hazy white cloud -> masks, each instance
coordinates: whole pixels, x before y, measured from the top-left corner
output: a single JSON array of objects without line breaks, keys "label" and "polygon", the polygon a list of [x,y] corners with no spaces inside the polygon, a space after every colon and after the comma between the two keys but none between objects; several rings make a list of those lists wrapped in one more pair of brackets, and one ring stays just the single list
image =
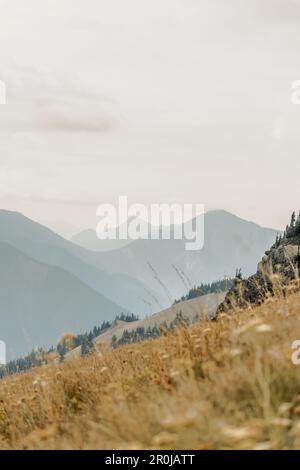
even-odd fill
[{"label": "hazy white cloud", "polygon": [[115,102],[108,98],[92,92],[74,80],[68,82],[48,73],[31,68],[19,67],[6,67],[1,75],[1,79],[6,83],[6,96],[7,106],[0,108],[0,132],[30,132],[34,133],[41,132],[105,132],[111,130],[117,123],[120,117],[120,113]]}]

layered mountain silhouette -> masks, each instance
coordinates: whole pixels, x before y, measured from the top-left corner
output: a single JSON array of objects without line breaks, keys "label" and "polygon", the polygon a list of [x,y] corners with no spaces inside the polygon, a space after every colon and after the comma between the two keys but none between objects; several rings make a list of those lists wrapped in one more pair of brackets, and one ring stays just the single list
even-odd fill
[{"label": "layered mountain silhouette", "polygon": [[205,242],[202,251],[185,251],[185,240],[137,240],[119,249],[102,252],[89,250],[61,237],[49,229],[18,213],[0,210],[0,308],[1,328],[0,339],[7,340],[9,349],[19,355],[29,351],[31,347],[44,346],[55,341],[65,332],[87,330],[91,327],[113,318],[122,312],[132,312],[142,317],[169,307],[175,299],[185,295],[190,288],[203,282],[211,282],[235,274],[236,268],[241,268],[245,277],[255,272],[257,263],[264,252],[275,240],[276,231],[264,228],[241,219],[225,211],[215,211],[205,214]]},{"label": "layered mountain silhouette", "polygon": [[0,339],[6,343],[9,358],[20,356],[38,345],[45,347],[55,344],[64,332],[77,332],[101,323],[103,320],[114,319],[117,312],[121,312],[122,308],[86,285],[73,275],[60,268],[40,263],[27,256],[7,243],[0,243]]},{"label": "layered mountain silhouette", "polygon": [[116,272],[112,266],[108,271],[101,268],[101,263],[96,259],[93,252],[80,247],[58,235],[49,229],[27,218],[19,213],[0,210],[0,242],[6,242],[20,250],[26,255],[39,262],[62,268],[77,277],[84,283],[106,297],[121,305],[123,309],[137,313],[142,311],[157,298],[156,307],[161,305],[160,300],[163,301],[163,296],[151,290],[139,280],[125,273]]},{"label": "layered mountain silhouette", "polygon": [[263,228],[256,224],[242,219],[225,211],[212,211],[205,214],[204,223],[205,240],[203,249],[198,251],[185,251],[185,240],[137,240],[118,250],[95,254],[93,261],[96,265],[107,271],[119,272],[136,277],[149,287],[164,296],[163,301],[164,308],[173,299],[185,294],[189,288],[202,282],[211,282],[228,276],[233,277],[237,268],[241,269],[243,274],[247,276],[255,272],[257,263],[266,249],[274,242],[277,233],[274,229]]},{"label": "layered mountain silhouette", "polygon": [[88,229],[82,231],[75,235],[71,237],[71,241],[80,246],[87,249],[94,251],[109,251],[122,248],[122,247],[126,246],[132,242],[129,240],[124,240],[112,239],[108,238],[104,240],[99,240],[96,233],[95,229]]}]

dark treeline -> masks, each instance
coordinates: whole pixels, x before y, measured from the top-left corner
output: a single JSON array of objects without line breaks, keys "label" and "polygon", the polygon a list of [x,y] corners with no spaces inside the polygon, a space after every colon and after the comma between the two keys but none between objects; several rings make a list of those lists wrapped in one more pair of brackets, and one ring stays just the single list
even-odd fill
[{"label": "dark treeline", "polygon": [[[82,356],[87,355],[94,351],[94,339],[113,326],[116,321],[122,321],[128,323],[138,321],[139,317],[133,314],[127,314],[123,313],[116,316],[115,321],[103,321],[100,326],[95,326],[91,331],[75,335],[65,335],[56,347],[52,347],[46,351],[41,348],[32,351],[27,356],[9,362],[7,365],[0,368],[0,378],[6,375],[29,371],[30,368],[41,366],[48,363],[51,352],[58,358],[59,362],[63,362],[66,354],[73,349],[80,347]],[[176,318],[169,326],[165,323],[157,327],[157,325],[148,328],[140,327],[130,331],[125,330],[121,338],[118,339],[113,335],[111,346],[115,348],[124,344],[134,343],[151,338],[157,338],[161,333],[161,331],[165,331],[173,329],[177,324],[185,324],[185,321],[181,314],[177,314]],[[233,285],[233,279],[228,279],[207,284],[203,284],[190,290],[187,295],[182,297],[180,300],[176,300],[175,303],[182,301],[192,299],[210,293],[216,293],[226,291]]]},{"label": "dark treeline", "polygon": [[123,332],[122,337],[118,339],[115,335],[112,337],[111,344],[112,347],[115,348],[124,344],[134,343],[142,341],[146,339],[155,338],[160,336],[160,332],[159,328],[155,325],[154,327],[149,327],[145,329],[144,327],[139,327],[135,329],[130,331],[126,330]]},{"label": "dark treeline", "polygon": [[42,348],[37,349],[39,350],[33,351],[29,354],[23,358],[20,358],[9,362],[6,366],[2,366],[0,369],[0,378],[2,378],[6,375],[14,374],[20,372],[25,372],[34,367],[40,366],[46,364],[45,356],[49,353],[53,351],[53,348],[50,349],[49,352],[45,352]]},{"label": "dark treeline", "polygon": [[[80,347],[82,356],[87,355],[94,351],[94,339],[113,326],[116,321],[123,321],[128,323],[138,321],[140,318],[133,314],[127,314],[123,313],[115,317],[114,321],[105,321],[99,326],[95,326],[91,331],[75,335],[68,335],[59,342],[56,347],[52,347],[46,351],[41,348],[32,351],[27,356],[9,362],[7,365],[0,368],[0,378],[6,375],[29,371],[30,368],[41,366],[49,362],[49,356],[52,352],[57,356],[59,361],[63,363],[66,353],[76,348]],[[167,331],[172,329],[179,324],[185,325],[186,321],[181,314],[177,314],[176,318],[169,326],[165,323],[157,327],[157,325],[148,328],[140,327],[130,331],[124,330],[122,337],[118,339],[113,335],[111,346],[115,348],[124,344],[134,343],[151,338],[157,338],[161,333],[161,331]],[[195,298],[206,294],[223,292],[229,290],[233,285],[234,279],[225,279],[220,281],[200,285],[191,289],[186,296],[183,296],[180,300],[176,300],[175,303]],[[298,233],[300,222],[299,216],[297,220],[292,218],[291,225],[285,236],[291,236],[292,233]],[[294,226],[294,232],[291,230]]]},{"label": "dark treeline", "polygon": [[133,314],[127,314],[123,313],[116,316],[115,320],[110,322],[104,320],[100,326],[96,326],[89,332],[76,335],[65,335],[56,347],[52,347],[47,350],[40,348],[36,350],[32,350],[28,355],[11,361],[4,366],[0,367],[0,378],[3,378],[4,376],[27,371],[34,367],[42,366],[48,363],[51,353],[58,357],[59,361],[63,363],[66,353],[73,349],[80,347],[81,349],[81,355],[87,355],[94,349],[93,340],[111,327],[117,321],[131,322],[138,321],[140,318]]},{"label": "dark treeline", "polygon": [[276,240],[274,247],[277,248],[282,244],[289,243],[295,243],[300,245],[300,211],[297,217],[295,212],[293,212],[291,218],[290,224],[286,226],[286,228],[283,234],[277,235]]},{"label": "dark treeline", "polygon": [[89,354],[94,351],[94,345],[93,340],[108,329],[113,326],[116,321],[122,321],[128,323],[134,322],[139,320],[139,317],[133,314],[123,314],[117,315],[113,322],[104,321],[100,327],[94,327],[94,329],[88,333],[78,335],[73,338],[73,344],[71,348],[70,347],[67,340],[63,341],[58,345],[57,350],[60,358],[60,362],[63,362],[65,354],[70,350],[81,347],[81,355],[84,356]]},{"label": "dark treeline", "polygon": [[186,296],[182,296],[181,299],[175,300],[175,304],[184,301],[196,298],[207,294],[214,293],[219,293],[228,291],[233,285],[234,283],[234,279],[229,278],[231,279],[226,279],[205,284],[203,283],[199,286],[195,286],[191,289],[190,290]]},{"label": "dark treeline", "polygon": [[[126,329],[118,340],[115,334],[112,338],[111,345],[114,348],[127,344],[135,343],[143,341],[147,339],[156,338],[160,336],[162,332],[170,331],[177,326],[182,326],[187,327],[190,323],[181,313],[177,313],[176,318],[169,325],[165,322],[159,325],[159,328],[156,324],[152,327],[150,326],[147,328],[139,327],[130,331]],[[194,321],[200,318],[196,314]]]}]

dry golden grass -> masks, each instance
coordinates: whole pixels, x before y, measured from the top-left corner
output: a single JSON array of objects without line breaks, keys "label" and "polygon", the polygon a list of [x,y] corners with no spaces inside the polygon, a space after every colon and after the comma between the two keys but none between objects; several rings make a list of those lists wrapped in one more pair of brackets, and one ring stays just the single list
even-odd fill
[{"label": "dry golden grass", "polygon": [[177,329],[158,339],[124,347],[59,365],[48,365],[25,374],[8,377],[0,381],[0,448],[5,449],[215,449],[288,449],[300,448],[300,367],[291,364],[292,341],[300,338],[300,293],[292,293],[286,298],[269,299],[263,306],[238,312],[230,316],[223,314],[214,322],[202,321],[186,329]]}]

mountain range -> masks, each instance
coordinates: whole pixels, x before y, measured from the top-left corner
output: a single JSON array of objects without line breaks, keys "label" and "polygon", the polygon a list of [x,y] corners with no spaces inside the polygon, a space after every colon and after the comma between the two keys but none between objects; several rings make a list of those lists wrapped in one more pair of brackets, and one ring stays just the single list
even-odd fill
[{"label": "mountain range", "polygon": [[137,240],[122,248],[107,252],[95,253],[93,263],[107,272],[119,272],[137,278],[149,288],[159,294],[158,301],[162,308],[167,307],[174,298],[178,298],[185,294],[192,287],[202,282],[211,282],[228,276],[233,277],[238,267],[246,277],[255,272],[257,263],[266,249],[275,241],[277,230],[263,228],[252,222],[248,222],[225,211],[212,211],[205,214],[204,219],[204,246],[202,250],[196,251],[185,251],[185,240]]},{"label": "mountain range", "polygon": [[110,320],[122,312],[132,312],[142,317],[152,314],[170,306],[174,300],[185,294],[192,286],[234,275],[236,268],[241,268],[245,276],[255,272],[257,262],[268,247],[274,242],[276,231],[258,226],[224,211],[212,211],[205,214],[205,244],[201,251],[185,251],[185,240],[136,240],[120,248],[108,251],[95,251],[65,239],[46,227],[31,220],[19,213],[0,210],[0,274],[1,278],[0,297],[1,339],[6,341],[10,356],[26,353],[31,347],[53,345],[63,333],[85,331],[105,320]]},{"label": "mountain range", "polygon": [[1,321],[0,332],[0,339],[6,343],[8,357],[18,357],[25,352],[39,345],[49,345],[57,340],[64,331],[79,331],[87,325],[91,328],[103,320],[114,319],[117,312],[123,310],[120,306],[95,291],[83,283],[76,277],[63,269],[38,262],[25,255],[17,249],[6,243],[0,242],[0,317]]}]

